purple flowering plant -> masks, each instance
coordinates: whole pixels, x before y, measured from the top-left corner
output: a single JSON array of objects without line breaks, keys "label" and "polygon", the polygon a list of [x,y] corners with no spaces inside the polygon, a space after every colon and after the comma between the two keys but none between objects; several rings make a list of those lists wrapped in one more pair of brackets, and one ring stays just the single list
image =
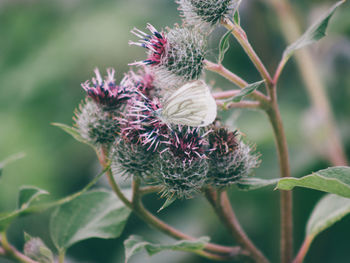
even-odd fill
[{"label": "purple flowering plant", "polygon": [[[101,75],[99,69],[95,69],[95,77],[80,84],[85,92],[85,98],[76,110],[73,127],[62,124],[55,124],[78,140],[94,148],[103,171],[81,191],[59,200],[43,204],[35,202],[37,198],[47,192],[34,187],[21,189],[18,209],[12,213],[0,215],[0,255],[18,262],[31,263],[50,263],[55,261],[54,253],[38,238],[27,235],[23,253],[9,244],[5,233],[13,219],[18,216],[56,207],[51,219],[51,238],[58,251],[58,263],[64,263],[67,249],[77,242],[91,237],[115,238],[120,236],[131,211],[147,224],[178,241],[172,245],[163,246],[151,244],[136,236],[132,236],[124,242],[126,251],[125,262],[142,247],[150,254],[167,249],[187,251],[212,261],[269,263],[269,258],[248,236],[236,217],[228,196],[228,190],[252,190],[272,185],[280,190],[281,236],[280,263],[302,263],[314,237],[350,211],[350,185],[343,177],[350,174],[342,148],[329,149],[334,166],[298,180],[291,175],[286,138],[277,98],[277,85],[285,64],[295,51],[320,39],[324,34],[330,18],[342,1],[336,4],[298,39],[287,47],[275,72],[272,76],[254,50],[244,30],[240,24],[238,0],[176,0],[184,23],[165,30],[158,30],[149,23],[146,27],[149,34],[135,28],[130,32],[140,40],[128,43],[147,49],[144,59],[130,64],[130,69],[118,84],[115,77],[115,69],[108,67],[106,76]],[[196,198],[201,195],[207,199],[221,223],[225,226],[234,239],[234,246],[212,243],[208,237],[196,238],[180,231],[160,219],[143,205],[142,199],[146,194],[165,200],[160,210],[171,209],[170,204],[179,199]],[[227,111],[233,108],[261,110],[266,113],[274,134],[280,169],[280,178],[269,180],[252,176],[263,158],[255,151],[255,145],[248,142],[242,131],[229,129],[219,117],[214,120],[191,123],[191,116],[216,116],[216,107],[210,106],[210,99],[215,99],[219,111]],[[332,193],[319,202],[310,218],[305,240],[295,255],[293,248],[292,193],[291,189],[296,186],[305,187]],[[261,81],[249,83],[222,65],[231,35],[236,39],[261,76]],[[213,63],[206,58],[208,37],[220,26],[228,29],[219,42],[218,61]],[[214,72],[230,81],[234,86],[232,90],[212,92],[219,88],[205,85],[205,71]],[[89,190],[102,175],[107,177],[110,190]],[[131,189],[125,189],[121,187],[120,179],[131,182]],[[333,140],[340,144],[335,130],[328,130]],[[175,97],[170,95],[181,89],[185,92]],[[323,221],[322,212],[331,216]],[[192,87],[197,88],[199,92],[191,93]],[[342,207],[335,212],[333,207]],[[187,94],[195,94],[189,99]],[[326,184],[328,179],[334,184]],[[331,117],[326,121],[333,122]]]}]

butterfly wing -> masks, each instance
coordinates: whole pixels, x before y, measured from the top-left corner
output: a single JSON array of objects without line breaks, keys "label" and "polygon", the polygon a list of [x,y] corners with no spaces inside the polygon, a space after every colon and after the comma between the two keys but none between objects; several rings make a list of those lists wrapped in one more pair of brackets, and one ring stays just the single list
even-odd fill
[{"label": "butterfly wing", "polygon": [[174,92],[165,102],[162,111],[162,118],[168,123],[184,125],[197,127],[206,126],[213,122],[215,120],[217,112],[217,108],[216,103],[210,92],[209,88],[206,83],[200,80],[187,83]]}]

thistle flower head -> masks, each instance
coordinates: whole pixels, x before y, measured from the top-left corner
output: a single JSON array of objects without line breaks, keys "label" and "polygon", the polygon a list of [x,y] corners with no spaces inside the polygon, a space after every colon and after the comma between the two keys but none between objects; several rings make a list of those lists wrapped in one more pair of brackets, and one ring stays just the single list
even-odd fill
[{"label": "thistle flower head", "polygon": [[171,155],[167,153],[160,156],[158,161],[154,163],[155,167],[154,172],[153,170],[152,178],[157,184],[161,186],[163,196],[181,198],[179,199],[188,198],[192,198],[194,194],[198,193],[201,189],[206,181],[206,175],[208,168],[208,164],[205,159],[201,159],[197,161],[190,164],[185,164],[171,159]]},{"label": "thistle flower head", "polygon": [[168,137],[169,131],[169,126],[165,123],[159,118],[159,111],[161,110],[162,106],[160,102],[156,97],[151,100],[142,94],[140,94],[140,97],[133,99],[128,109],[128,113],[126,115],[126,119],[129,124],[122,128],[122,133],[126,135],[130,133],[137,134],[138,136],[139,143],[147,147],[147,151],[148,150],[156,151],[161,144],[163,144]]},{"label": "thistle flower head", "polygon": [[213,150],[209,155],[209,170],[207,175],[208,179],[208,184],[217,188],[225,188],[235,183],[243,177],[250,175],[253,169],[258,167],[259,163],[258,155],[253,153],[254,149],[240,140],[237,131],[231,132],[222,127],[215,127],[209,136],[209,142],[210,146]]},{"label": "thistle flower head", "polygon": [[87,95],[97,103],[102,106],[103,110],[114,110],[120,108],[125,102],[131,98],[133,91],[129,88],[125,86],[118,86],[114,78],[115,70],[111,68],[107,69],[107,75],[104,80],[96,67],[95,72],[96,77],[92,78],[91,82],[88,80],[80,85],[84,88],[83,89],[87,92]]},{"label": "thistle flower head", "polygon": [[[160,87],[166,92],[180,86],[189,81],[199,79],[202,74],[203,68],[203,63],[206,51],[206,42],[203,35],[198,30],[187,28],[183,28],[176,26],[165,33],[158,33],[167,41],[162,45],[162,49],[157,51],[156,55],[161,54],[157,59],[150,60],[150,56],[149,54],[148,59],[140,62],[132,63],[135,64],[141,64],[152,65],[151,69],[154,75],[156,86]],[[133,41],[131,44],[135,44]],[[154,52],[152,49],[152,55]]]},{"label": "thistle flower head", "polygon": [[[168,134],[168,127],[163,123],[158,120],[154,114],[160,107],[160,102],[156,99],[150,100],[142,94],[139,95],[141,96],[133,98],[128,107],[128,112],[120,120],[122,124],[120,138],[113,145],[111,154],[112,158],[112,171],[116,174],[125,173],[131,175],[141,176],[145,180],[145,176],[149,175],[153,168],[153,162],[157,157],[156,152]],[[143,101],[138,99],[143,98]]]},{"label": "thistle flower head", "polygon": [[129,44],[134,45],[140,46],[148,49],[148,55],[147,59],[139,62],[132,63],[131,65],[136,64],[142,64],[155,66],[161,63],[162,57],[164,55],[167,43],[167,39],[164,32],[158,32],[152,25],[148,23],[146,28],[151,32],[151,35],[147,34],[140,30],[135,27],[131,32],[135,35],[140,38],[139,42],[129,41]]},{"label": "thistle flower head", "polygon": [[226,155],[232,152],[237,148],[238,144],[238,138],[237,140],[238,131],[230,132],[226,129],[223,127],[217,127],[213,132],[209,134],[209,138],[210,148],[214,151],[210,154],[212,155],[221,156]]},{"label": "thistle flower head", "polygon": [[208,165],[205,153],[207,144],[205,137],[200,135],[200,131],[198,128],[192,129],[185,127],[178,127],[173,129],[168,141],[166,144],[166,149],[161,152],[160,157],[156,163],[155,161],[155,168],[152,175],[152,179],[159,184],[162,188],[163,195],[168,196],[174,196],[178,198],[191,198],[197,191],[198,193],[205,182]]},{"label": "thistle flower head", "polygon": [[179,5],[179,9],[184,19],[187,24],[206,31],[220,22],[221,19],[230,14],[230,12],[236,7],[238,0],[175,0]]},{"label": "thistle flower head", "polygon": [[136,73],[131,70],[127,73],[121,82],[121,85],[128,87],[133,90],[135,90],[141,93],[147,97],[147,98],[151,99],[155,96],[156,90],[156,88],[154,84],[154,78],[153,74],[149,68],[145,66],[144,66]]},{"label": "thistle flower head", "polygon": [[117,140],[115,142],[112,146],[110,154],[111,160],[111,166],[113,174],[120,176],[125,174],[130,175],[140,176],[142,178],[147,176],[152,171],[154,159],[157,157],[154,151],[149,151],[143,146],[139,143],[137,138],[137,134],[130,133],[131,137],[130,138],[123,136]]},{"label": "thistle flower head", "polygon": [[207,134],[200,135],[200,128],[179,127],[178,129],[172,131],[172,134],[167,144],[168,144],[167,149],[175,159],[177,159],[184,163],[188,163],[190,164],[194,161],[201,159],[206,159],[206,146],[208,145],[207,140],[203,137]]},{"label": "thistle flower head", "polygon": [[74,120],[78,130],[82,138],[95,145],[105,144],[109,144],[113,142],[118,134],[120,129],[119,122],[116,117],[114,112],[107,112],[103,110],[93,101],[89,99],[85,99],[85,103],[80,104],[78,110],[76,110]]}]

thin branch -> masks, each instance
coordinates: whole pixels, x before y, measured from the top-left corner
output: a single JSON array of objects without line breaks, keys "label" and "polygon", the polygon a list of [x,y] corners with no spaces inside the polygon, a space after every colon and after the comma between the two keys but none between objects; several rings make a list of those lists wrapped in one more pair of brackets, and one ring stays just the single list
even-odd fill
[{"label": "thin branch", "polygon": [[293,262],[294,263],[302,263],[305,257],[312,242],[313,238],[313,236],[308,236],[304,241],[296,257]]},{"label": "thin branch", "polygon": [[273,84],[276,85],[283,70],[285,65],[288,60],[289,59],[282,58],[278,65],[273,78]]},{"label": "thin branch", "polygon": [[[151,226],[152,226],[167,235],[179,240],[195,240],[195,238],[184,233],[170,226],[161,220],[156,217],[147,210],[144,207],[141,202],[138,202],[137,205],[128,200],[121,190],[115,181],[111,169],[108,169],[106,174],[108,178],[109,183],[115,193],[125,205],[129,208],[141,219]],[[239,247],[233,247],[223,246],[211,243],[208,243],[205,247],[206,250],[213,253],[223,254],[224,258],[230,257],[230,259],[243,255],[247,252]],[[102,149],[99,159],[103,167],[106,167],[106,151]]]},{"label": "thin branch", "polygon": [[258,109],[261,107],[261,103],[256,101],[249,101],[233,102],[226,103],[221,101],[216,101],[218,106],[222,107],[225,110],[233,108],[239,108],[254,109]]},{"label": "thin branch", "polygon": [[233,97],[240,93],[240,90],[230,90],[228,91],[216,92],[211,95],[215,98],[213,99],[225,99]]},{"label": "thin branch", "polygon": [[[140,189],[140,179],[134,177],[132,184],[133,193],[132,196],[132,205],[133,203],[134,210],[139,211],[147,218],[152,219],[153,223],[155,217],[150,217],[150,215],[147,210],[146,210],[142,204],[141,197],[139,189]],[[220,261],[224,261],[228,259],[228,257],[211,253],[204,251],[200,250],[198,251],[192,251],[192,252],[204,257],[211,259]],[[148,223],[153,224],[149,220]],[[239,249],[237,252],[241,250],[238,248]],[[141,218],[144,219],[144,217]]]},{"label": "thin branch", "polygon": [[145,195],[153,193],[156,193],[161,191],[161,187],[157,186],[143,186],[145,187],[141,187],[139,188],[140,194],[141,195]]},{"label": "thin branch", "polygon": [[64,263],[65,255],[66,251],[65,250],[61,250],[60,252],[59,250],[59,254],[58,261],[60,263]]},{"label": "thin branch", "polygon": [[217,64],[207,60],[204,60],[205,68],[210,71],[215,72],[221,75],[227,79],[231,82],[237,85],[238,87],[243,88],[249,84],[244,80],[232,72],[227,69],[221,64]]},{"label": "thin branch", "polygon": [[140,179],[138,177],[134,177],[132,181],[132,203],[133,207],[137,207],[141,202],[141,197],[139,189],[140,189]]},{"label": "thin branch", "polygon": [[[305,87],[309,94],[313,106],[323,117],[323,121],[325,125],[324,131],[328,150],[326,154],[330,162],[334,165],[347,165],[346,155],[340,137],[339,132],[336,127],[334,118],[330,104],[325,91],[326,90],[316,66],[310,53],[307,49],[302,49],[295,53],[295,57],[298,68],[305,85]],[[283,34],[288,43],[292,43],[302,35],[297,16],[295,14],[288,0],[266,0],[265,2],[269,3],[275,10],[278,17]],[[276,83],[285,62],[281,60],[274,77]]]},{"label": "thin branch", "polygon": [[221,194],[217,196],[216,192],[209,189],[205,189],[205,194],[208,200],[213,207],[219,217],[229,230],[234,238],[237,242],[239,244],[249,252],[249,256],[253,258],[256,262],[263,263],[268,263],[269,261],[262,253],[259,249],[255,247],[255,246],[246,234],[239,223],[234,212],[232,208],[226,192],[222,192]]},{"label": "thin branch", "polygon": [[4,256],[5,254],[5,252],[4,247],[3,249],[0,245],[0,256]]},{"label": "thin branch", "polygon": [[[241,88],[245,88],[249,84],[233,73],[220,64],[216,64],[207,60],[205,60],[206,69],[210,71],[214,72],[222,76],[227,79]],[[262,107],[266,109],[269,104],[269,98],[262,93],[256,90],[248,96],[247,97],[251,98],[260,102]],[[215,98],[222,98],[220,99],[231,97],[237,94],[237,90],[231,90],[229,91],[221,92],[217,93],[214,93]]]},{"label": "thin branch", "polygon": [[0,255],[2,255],[7,258],[12,259],[18,262],[23,263],[40,263],[38,262],[33,260],[23,254],[14,247],[10,245],[7,239],[6,233],[4,232],[2,232],[0,236],[0,242],[2,245],[2,249],[0,246]]},{"label": "thin branch", "polygon": [[[107,169],[106,174],[108,179],[109,185],[110,185],[112,189],[120,199],[128,208],[132,209],[132,204],[128,199],[122,192],[118,185],[115,181],[111,169]],[[101,152],[96,151],[99,161],[104,170],[105,169],[108,167],[107,151],[108,152],[104,147],[101,147]]]},{"label": "thin branch", "polygon": [[[289,156],[286,137],[282,121],[277,102],[276,86],[273,86],[271,96],[272,104],[270,109],[266,111],[273,129],[274,133],[275,140],[280,169],[280,177],[291,177],[290,171]],[[292,206],[292,191],[280,191],[280,204],[281,236],[281,245],[280,243],[281,251],[281,263],[290,263],[292,259],[293,255],[293,229]]]},{"label": "thin branch", "polygon": [[253,63],[256,68],[259,72],[262,77],[262,78],[266,80],[266,83],[269,87],[272,83],[272,81],[271,76],[250,44],[244,31],[240,26],[233,23],[227,18],[225,18],[221,20],[221,24],[231,31],[233,35],[242,47]]},{"label": "thin branch", "polygon": [[[324,132],[327,139],[325,143],[328,145],[326,154],[330,162],[334,165],[347,165],[346,156],[341,141],[339,133],[336,127],[332,111],[320,75],[310,54],[307,49],[302,49],[295,54],[296,61],[300,73],[304,82],[314,108],[322,115],[325,125]],[[267,0],[266,2],[274,8],[279,20],[283,34],[288,43],[291,43],[301,35],[300,25],[291,5],[288,0]],[[281,192],[281,219],[283,223],[285,219],[284,226],[282,226],[282,238],[290,234],[290,240],[292,233],[291,219],[292,207],[292,199],[291,192]],[[282,262],[290,263],[292,256],[292,240],[281,243],[281,256]],[[294,262],[301,262],[308,251],[310,243],[306,240],[300,249]],[[276,85],[283,68],[287,60],[281,60],[275,73],[274,80],[275,85]],[[291,246],[284,256],[284,246],[287,250],[287,246]],[[274,118],[273,114],[269,114],[270,119]],[[278,126],[273,129],[278,131]],[[283,231],[285,227],[287,231]]]}]

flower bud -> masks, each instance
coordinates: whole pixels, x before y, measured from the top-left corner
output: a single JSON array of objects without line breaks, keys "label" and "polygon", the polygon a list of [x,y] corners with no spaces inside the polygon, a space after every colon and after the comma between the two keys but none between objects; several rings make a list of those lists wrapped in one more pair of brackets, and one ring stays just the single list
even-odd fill
[{"label": "flower bud", "polygon": [[89,80],[81,84],[83,88],[87,93],[88,97],[89,97],[102,107],[102,109],[107,111],[111,110],[115,110],[120,108],[124,105],[126,101],[130,99],[133,93],[132,89],[122,85],[117,86],[114,76],[115,72],[116,71],[112,68],[107,69],[107,76],[103,80],[100,73],[96,67],[95,71],[96,77],[92,79],[92,86]]},{"label": "flower bud", "polygon": [[143,66],[139,71],[135,73],[135,72],[131,70],[126,74],[121,83],[121,85],[128,87],[131,89],[141,93],[145,96],[150,99],[153,99],[157,93],[157,91],[154,82],[154,78],[153,74],[149,68],[145,66]]},{"label": "flower bud", "polygon": [[142,39],[138,42],[129,42],[132,44],[144,47],[148,50],[148,58],[145,60],[133,63],[130,65],[148,65],[153,72],[155,79],[156,86],[162,89],[162,91],[166,92],[170,89],[175,89],[186,82],[199,79],[201,77],[203,69],[203,63],[206,51],[206,42],[204,36],[194,29],[184,28],[177,26],[167,32],[159,32],[152,26],[148,24],[148,28],[152,33],[152,35],[148,35],[137,29],[131,32]]},{"label": "flower bud", "polygon": [[205,159],[201,159],[196,161],[192,163],[183,163],[177,159],[173,159],[173,156],[167,152],[162,154],[160,160],[155,163],[156,182],[162,187],[162,192],[164,196],[180,198],[180,199],[187,198],[187,199],[192,198],[194,194],[199,192],[205,182],[206,176],[208,169],[208,164]]},{"label": "flower bud", "polygon": [[205,181],[208,168],[208,164],[206,160],[206,150],[207,142],[204,138],[205,134],[200,136],[200,131],[198,128],[192,129],[185,127],[179,127],[173,130],[168,142],[167,147],[160,155],[159,161],[155,162],[155,167],[152,180],[153,178],[162,188],[163,195],[170,197],[185,198],[190,198],[197,192],[199,192]]},{"label": "flower bud", "polygon": [[28,234],[28,239],[25,244],[24,247],[24,254],[28,257],[40,263],[52,263],[54,262],[53,255],[50,249],[46,247],[46,246],[40,238],[36,237],[30,237]]},{"label": "flower bud", "polygon": [[199,0],[175,0],[179,5],[179,9],[186,23],[187,24],[198,28],[204,32],[209,30],[219,23],[221,19],[229,15],[236,6],[238,1],[234,0],[205,0],[207,1]]},{"label": "flower bud", "polygon": [[208,184],[217,188],[225,188],[235,183],[243,177],[250,175],[253,169],[258,167],[259,163],[258,156],[252,153],[253,149],[248,145],[239,140],[237,131],[233,132],[228,131],[226,128],[220,127],[221,128],[215,127],[213,131],[209,135],[209,140],[210,146],[213,150],[209,156],[209,170],[207,176],[208,180],[207,184]]},{"label": "flower bud", "polygon": [[129,133],[132,133],[134,137],[136,133],[138,142],[144,146],[149,150],[156,151],[165,141],[168,137],[170,130],[168,125],[159,118],[158,113],[162,108],[160,101],[155,97],[151,100],[142,94],[140,96],[133,99],[130,104],[128,109],[128,113],[124,115],[128,118],[123,120],[124,124],[122,130],[124,137],[130,137]]},{"label": "flower bud", "polygon": [[76,110],[74,120],[79,132],[80,132],[81,137],[94,145],[108,144],[112,143],[115,139],[120,129],[119,122],[116,117],[118,113],[113,111],[106,112],[93,101],[89,99],[85,99],[85,103],[80,104],[78,110]]},{"label": "flower bud", "polygon": [[126,175],[130,176],[133,175],[142,177],[144,180],[151,171],[152,171],[153,167],[153,163],[156,157],[156,153],[148,149],[144,146],[134,141],[129,140],[126,138],[120,138],[112,145],[111,150],[110,157],[112,161],[111,166],[113,174],[119,176]]}]

